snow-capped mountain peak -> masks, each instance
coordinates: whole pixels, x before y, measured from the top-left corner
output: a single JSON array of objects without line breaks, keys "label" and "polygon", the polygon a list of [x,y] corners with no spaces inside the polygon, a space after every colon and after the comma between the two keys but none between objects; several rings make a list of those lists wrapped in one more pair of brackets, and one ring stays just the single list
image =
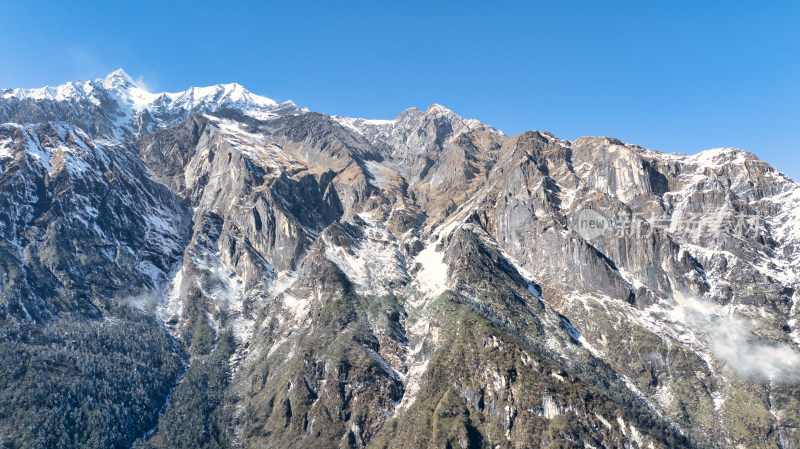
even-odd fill
[{"label": "snow-capped mountain peak", "polygon": [[122,69],[121,68],[109,73],[103,80],[99,80],[102,84],[104,88],[108,89],[112,89],[129,86],[135,86],[136,82]]},{"label": "snow-capped mountain peak", "polygon": [[10,122],[24,111],[25,123],[42,123],[66,121],[75,124],[94,137],[118,141],[140,136],[182,120],[193,114],[214,112],[222,109],[235,108],[245,113],[259,114],[279,106],[273,99],[254,94],[239,84],[233,83],[202,87],[192,87],[184,91],[153,93],[136,81],[122,69],[117,69],[106,76],[92,81],[70,82],[54,87],[49,86],[35,89],[0,89],[0,98],[6,100],[6,110],[0,112],[0,122]]},{"label": "snow-capped mountain peak", "polygon": [[425,113],[429,115],[456,115],[453,111],[446,107],[436,103],[434,103],[426,109]]},{"label": "snow-capped mountain peak", "polygon": [[279,104],[270,98],[253,94],[246,89],[242,85],[235,83],[230,83],[206,87],[193,87],[186,91],[172,94],[161,94],[173,100],[174,104],[183,104],[193,107],[211,103],[235,105],[239,107],[258,109],[267,109],[275,107]]}]

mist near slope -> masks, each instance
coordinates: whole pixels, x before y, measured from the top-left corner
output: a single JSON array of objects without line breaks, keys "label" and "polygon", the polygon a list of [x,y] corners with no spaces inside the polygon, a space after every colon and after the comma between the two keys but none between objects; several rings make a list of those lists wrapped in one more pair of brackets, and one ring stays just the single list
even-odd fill
[{"label": "mist near slope", "polygon": [[687,296],[679,299],[668,314],[673,320],[684,324],[697,334],[704,336],[710,350],[718,359],[723,361],[744,378],[764,379],[774,382],[791,382],[800,380],[800,354],[794,346],[788,343],[766,341],[758,337],[756,330],[762,325],[755,320],[735,314],[731,306],[723,306],[693,297]]},{"label": "mist near slope", "polygon": [[145,311],[152,311],[158,303],[159,297],[158,291],[144,290],[139,292],[120,297],[117,300],[119,304],[139,309]]}]

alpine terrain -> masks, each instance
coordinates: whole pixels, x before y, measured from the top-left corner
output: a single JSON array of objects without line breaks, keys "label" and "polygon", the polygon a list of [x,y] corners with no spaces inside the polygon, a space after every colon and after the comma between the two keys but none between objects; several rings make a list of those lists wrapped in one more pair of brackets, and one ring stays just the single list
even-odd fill
[{"label": "alpine terrain", "polygon": [[800,185],[745,150],[716,148],[693,156],[661,153],[602,136],[565,140],[536,130],[511,136],[438,105],[404,111],[390,121],[324,115],[255,95],[236,83],[152,94],[120,70],[100,79],[39,89],[0,89],[0,447],[302,448],[800,448]]}]

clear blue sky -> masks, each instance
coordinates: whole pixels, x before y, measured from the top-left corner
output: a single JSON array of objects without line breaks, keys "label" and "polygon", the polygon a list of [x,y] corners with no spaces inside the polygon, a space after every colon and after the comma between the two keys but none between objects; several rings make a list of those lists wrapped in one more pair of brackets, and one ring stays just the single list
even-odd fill
[{"label": "clear blue sky", "polygon": [[583,135],[606,135],[661,151],[691,153],[714,147],[739,147],[753,152],[800,181],[800,1],[656,1],[438,2],[332,2],[293,1],[246,3],[231,0],[217,4],[202,2],[2,2],[0,13],[0,87],[32,87],[98,77],[120,66],[156,91],[177,91],[192,86],[238,81],[252,91],[280,101],[290,99],[302,107],[326,113],[373,118],[391,118],[405,108],[440,103],[463,115],[494,125],[509,134],[531,129],[546,130],[570,140]]}]

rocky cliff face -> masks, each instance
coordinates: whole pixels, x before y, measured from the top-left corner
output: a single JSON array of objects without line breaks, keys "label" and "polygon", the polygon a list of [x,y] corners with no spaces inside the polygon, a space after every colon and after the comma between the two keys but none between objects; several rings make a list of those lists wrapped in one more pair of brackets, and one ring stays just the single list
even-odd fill
[{"label": "rocky cliff face", "polygon": [[[11,446],[48,446],[57,437],[74,446],[92,446],[102,434],[109,445],[179,447],[800,447],[800,356],[797,301],[800,284],[800,187],[770,166],[742,150],[711,150],[692,156],[663,154],[607,138],[564,140],[536,131],[510,136],[439,106],[403,111],[396,119],[379,121],[326,116],[253,95],[236,84],[196,89],[177,94],[149,94],[119,71],[104,79],[41,90],[0,90],[0,158],[4,196],[0,208],[3,351],[47,359],[37,338],[70,348],[59,368],[30,366],[10,372],[0,410],[1,438]],[[67,395],[68,387],[96,375],[81,368],[87,352],[74,348],[74,333],[43,330],[72,326],[82,331],[109,322],[144,348],[119,361],[129,348],[111,343],[103,361],[119,373],[145,372],[148,380],[134,380],[139,395],[104,395],[91,387]],[[47,434],[23,432],[12,421],[33,422],[38,410],[73,410],[64,395],[83,402],[102,398],[107,407],[89,411],[105,420],[89,427],[42,418],[54,430]],[[22,401],[36,376],[49,376],[55,383],[51,393],[30,394],[50,407]]]}]

